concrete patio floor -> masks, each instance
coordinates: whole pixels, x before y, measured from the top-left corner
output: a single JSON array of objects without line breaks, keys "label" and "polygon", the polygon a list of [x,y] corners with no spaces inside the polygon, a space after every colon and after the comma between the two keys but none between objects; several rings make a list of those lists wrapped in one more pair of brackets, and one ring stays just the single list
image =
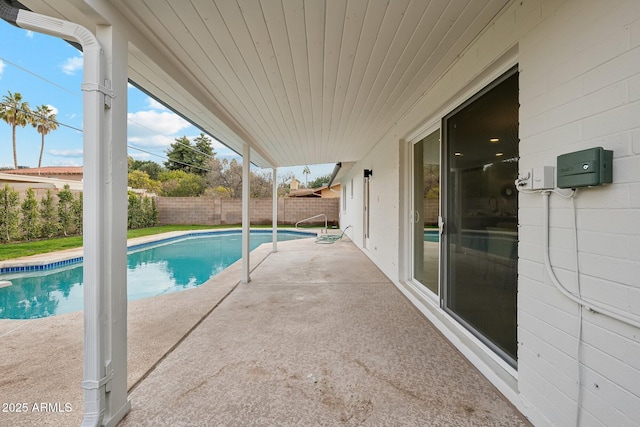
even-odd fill
[{"label": "concrete patio floor", "polygon": [[[312,238],[278,243],[278,253],[270,253],[271,245],[263,245],[251,254],[251,283],[239,285],[240,265],[236,264],[197,289],[129,303],[129,382],[132,410],[119,426],[325,425],[456,426],[525,426],[529,424],[484,377],[455,350],[355,245],[346,239],[330,245],[317,245]],[[70,402],[71,412],[0,413],[0,425],[78,425],[82,418],[82,313],[73,313],[28,321],[0,321],[0,402]]]}]

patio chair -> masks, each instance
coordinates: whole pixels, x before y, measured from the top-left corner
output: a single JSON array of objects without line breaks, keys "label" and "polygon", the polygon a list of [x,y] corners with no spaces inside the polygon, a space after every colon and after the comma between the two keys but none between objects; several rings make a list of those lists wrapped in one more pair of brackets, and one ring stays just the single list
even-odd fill
[{"label": "patio chair", "polygon": [[344,235],[347,229],[351,227],[351,225],[349,225],[339,234],[329,234],[321,235],[316,238],[315,243],[326,244],[332,244],[341,239]]}]

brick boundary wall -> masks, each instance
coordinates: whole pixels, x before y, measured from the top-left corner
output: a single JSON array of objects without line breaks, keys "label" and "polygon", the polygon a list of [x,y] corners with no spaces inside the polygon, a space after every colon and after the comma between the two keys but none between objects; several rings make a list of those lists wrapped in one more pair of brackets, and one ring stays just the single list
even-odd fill
[{"label": "brick boundary wall", "polygon": [[[242,220],[242,201],[238,199],[230,199],[206,197],[157,197],[158,216],[160,225],[171,224],[198,225],[211,225],[240,224]],[[292,225],[301,220],[320,214],[326,214],[329,225],[338,225],[339,219],[339,198],[278,198],[278,224],[287,225]],[[258,199],[250,199],[250,224],[272,224],[272,198],[260,198]],[[309,225],[314,224],[318,225],[324,224],[324,218],[318,219],[304,224]]]}]

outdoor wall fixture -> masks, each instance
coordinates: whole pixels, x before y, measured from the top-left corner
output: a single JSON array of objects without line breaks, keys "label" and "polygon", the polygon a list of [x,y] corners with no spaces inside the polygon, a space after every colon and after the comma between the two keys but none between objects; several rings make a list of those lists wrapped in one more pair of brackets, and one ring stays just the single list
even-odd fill
[{"label": "outdoor wall fixture", "polygon": [[364,177],[367,178],[371,177],[373,175],[373,171],[370,169],[364,169]]}]

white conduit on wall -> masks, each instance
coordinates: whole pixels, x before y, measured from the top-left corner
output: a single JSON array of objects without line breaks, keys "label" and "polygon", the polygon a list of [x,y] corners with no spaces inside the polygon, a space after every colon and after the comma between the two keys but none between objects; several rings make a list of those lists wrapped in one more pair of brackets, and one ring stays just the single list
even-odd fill
[{"label": "white conduit on wall", "polygon": [[[549,224],[549,200],[551,191],[542,191],[543,203],[543,237],[544,259],[546,270],[554,285],[563,295],[594,313],[602,314],[634,327],[640,328],[640,317],[611,306],[598,302],[585,300],[581,295],[576,295],[568,290],[557,278],[550,261],[549,234],[550,229]],[[577,246],[574,250],[578,251]]]},{"label": "white conduit on wall", "polygon": [[[579,305],[576,355],[577,365],[577,388],[575,425],[578,427],[581,423],[581,413],[582,399],[580,366],[581,362],[580,352],[582,337],[582,312],[583,308],[595,313],[604,315],[636,328],[640,328],[640,317],[611,306],[599,302],[589,301],[584,299],[581,294],[580,285],[580,275],[578,255],[578,239],[575,208],[575,188],[569,197],[555,190],[537,190],[529,191],[521,189],[517,180],[516,182],[516,188],[523,193],[540,193],[543,198],[543,223],[543,236],[544,262],[547,273],[555,287],[565,296]],[[573,224],[573,230],[575,234],[575,248],[577,295],[568,290],[558,279],[551,264],[550,255],[550,241],[549,237],[550,231],[549,219],[550,213],[550,205],[549,201],[551,192],[554,192],[563,197],[572,199]]]}]

